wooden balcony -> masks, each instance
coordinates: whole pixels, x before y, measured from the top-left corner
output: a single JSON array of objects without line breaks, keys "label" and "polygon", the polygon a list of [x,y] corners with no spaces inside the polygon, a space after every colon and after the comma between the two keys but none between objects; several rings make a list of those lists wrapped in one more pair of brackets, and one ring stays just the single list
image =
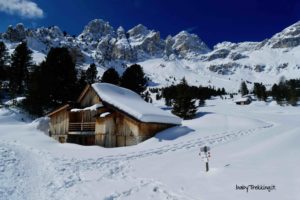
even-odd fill
[{"label": "wooden balcony", "polygon": [[69,125],[69,134],[94,134],[95,130],[95,122],[82,122],[84,123],[78,122],[70,122]]}]

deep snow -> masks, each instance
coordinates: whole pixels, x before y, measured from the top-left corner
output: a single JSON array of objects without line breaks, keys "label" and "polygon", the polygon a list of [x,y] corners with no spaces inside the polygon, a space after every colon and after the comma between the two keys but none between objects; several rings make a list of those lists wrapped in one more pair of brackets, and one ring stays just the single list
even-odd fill
[{"label": "deep snow", "polygon": [[[206,106],[200,108],[196,119],[183,121],[183,125],[157,134],[155,137],[135,146],[109,149],[96,146],[81,146],[73,144],[60,144],[36,129],[40,120],[30,123],[23,122],[24,116],[17,111],[5,108],[0,109],[0,194],[1,200],[34,199],[102,199],[108,200],[115,199],[191,199],[195,200],[270,199],[283,199],[296,200],[300,199],[298,189],[300,185],[300,173],[298,169],[300,162],[300,146],[299,107],[282,107],[269,103],[255,102],[246,106],[238,106],[231,100],[208,100]],[[211,146],[210,172],[206,173],[204,163],[199,156],[199,148],[205,145]],[[275,185],[276,190],[269,191],[263,190],[236,190],[236,185]]]}]

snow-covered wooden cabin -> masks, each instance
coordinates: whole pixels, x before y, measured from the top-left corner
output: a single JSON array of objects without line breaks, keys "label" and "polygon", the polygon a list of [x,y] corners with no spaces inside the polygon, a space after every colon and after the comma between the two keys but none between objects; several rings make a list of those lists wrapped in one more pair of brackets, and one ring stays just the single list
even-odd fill
[{"label": "snow-covered wooden cabin", "polygon": [[251,103],[252,102],[252,98],[249,96],[245,96],[243,97],[238,99],[234,101],[237,105],[247,105]]},{"label": "snow-covered wooden cabin", "polygon": [[61,142],[67,142],[85,145],[98,145],[106,147],[116,147],[133,145],[152,137],[158,132],[171,127],[181,124],[181,119],[146,102],[136,93],[127,89],[106,83],[95,83],[86,87],[77,100],[78,108],[73,108],[68,104],[61,107],[48,114],[50,118],[50,136]]}]

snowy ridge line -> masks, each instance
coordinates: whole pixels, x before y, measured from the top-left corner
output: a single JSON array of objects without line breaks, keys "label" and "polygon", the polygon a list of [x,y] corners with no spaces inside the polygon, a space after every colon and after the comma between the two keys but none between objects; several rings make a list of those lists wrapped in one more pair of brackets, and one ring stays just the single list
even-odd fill
[{"label": "snowy ridge line", "polygon": [[140,24],[127,31],[123,27],[115,28],[105,21],[100,19],[95,19],[87,24],[81,34],[74,38],[69,35],[64,35],[63,31],[57,26],[47,27],[49,28],[41,27],[33,29],[27,28],[22,24],[18,24],[14,27],[10,26],[5,33],[0,33],[0,41],[4,41],[10,54],[14,51],[19,42],[27,40],[27,45],[33,52],[33,62],[37,64],[42,62],[51,48],[60,47],[67,47],[80,54],[83,58],[79,60],[78,67],[85,69],[92,63],[97,64],[98,76],[101,76],[108,67],[114,66],[121,75],[124,70],[124,64],[129,66],[134,63],[140,64],[155,86],[163,87],[178,83],[183,77],[189,77],[189,84],[197,86],[201,85],[206,86],[224,87],[228,92],[237,92],[241,81],[248,81],[247,85],[251,85],[255,82],[261,82],[265,84],[268,89],[283,76],[289,79],[299,78],[300,70],[300,63],[298,57],[300,50],[300,21],[290,26],[273,36],[262,41],[254,42],[246,42],[234,43],[226,41],[216,44],[211,51],[204,42],[197,35],[182,31],[176,35],[165,38],[161,38],[158,31],[150,30],[146,27]]}]

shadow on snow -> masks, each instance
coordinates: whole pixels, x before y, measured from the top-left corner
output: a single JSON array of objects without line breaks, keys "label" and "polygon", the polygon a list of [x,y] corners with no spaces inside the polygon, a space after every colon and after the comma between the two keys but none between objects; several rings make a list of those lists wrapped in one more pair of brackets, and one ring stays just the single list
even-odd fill
[{"label": "shadow on snow", "polygon": [[177,127],[173,127],[158,133],[158,134],[155,135],[155,139],[156,137],[160,142],[164,140],[174,140],[185,135],[190,134],[188,133],[192,132],[196,130],[190,128],[186,126],[175,126]]},{"label": "shadow on snow", "polygon": [[[164,140],[174,140],[178,138],[186,135],[190,133],[195,131],[196,130],[189,128],[191,127],[183,126],[175,126],[177,127],[173,127],[166,130],[162,131],[155,135],[155,139],[156,137],[160,142]],[[213,114],[213,112],[197,112],[195,118],[193,119],[200,118],[206,115]]]}]

